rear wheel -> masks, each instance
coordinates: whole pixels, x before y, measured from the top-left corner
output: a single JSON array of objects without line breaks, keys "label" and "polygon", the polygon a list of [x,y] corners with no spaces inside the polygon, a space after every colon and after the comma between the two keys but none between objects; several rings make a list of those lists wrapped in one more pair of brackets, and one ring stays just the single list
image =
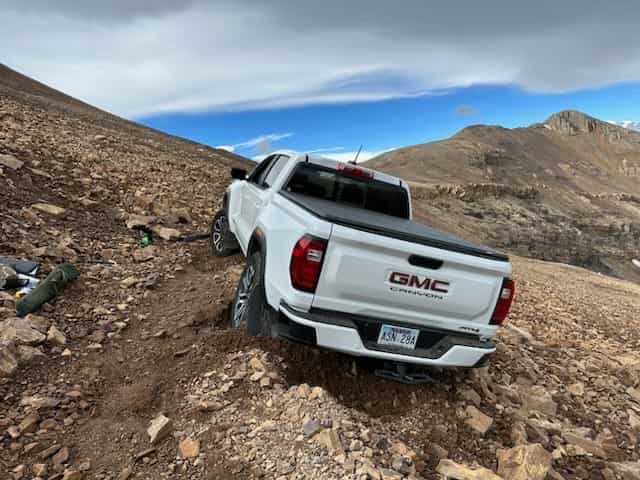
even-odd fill
[{"label": "rear wheel", "polygon": [[220,210],[215,215],[211,225],[210,236],[210,249],[214,256],[223,257],[229,256],[237,252],[237,246],[233,234],[229,229],[227,214],[224,210]]},{"label": "rear wheel", "polygon": [[247,329],[248,333],[254,336],[271,336],[272,326],[276,321],[279,314],[267,303],[264,283],[263,260],[262,254],[258,251],[249,256],[237,287],[231,310],[231,326],[236,329]]}]

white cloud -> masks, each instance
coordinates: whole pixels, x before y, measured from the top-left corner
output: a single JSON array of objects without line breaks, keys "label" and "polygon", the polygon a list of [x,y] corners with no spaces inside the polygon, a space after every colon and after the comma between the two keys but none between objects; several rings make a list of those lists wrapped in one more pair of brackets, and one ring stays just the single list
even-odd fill
[{"label": "white cloud", "polygon": [[295,134],[288,132],[286,133],[272,133],[258,136],[237,144],[224,146],[220,147],[232,152],[237,151],[255,150],[260,156],[265,156],[273,151],[272,143],[288,138]]},{"label": "white cloud", "polygon": [[235,150],[235,149],[234,145],[222,145],[214,147],[217,149],[222,150],[224,150],[230,152],[234,152]]},{"label": "white cloud", "polygon": [[261,135],[240,143],[232,145],[230,146],[235,150],[241,150],[251,148],[255,148],[262,153],[270,153],[264,150],[271,150],[271,143],[288,138],[294,135],[293,133],[289,132],[287,133],[274,133]]},{"label": "white cloud", "polygon": [[315,153],[323,155],[327,153],[343,151],[345,147],[338,146],[340,147],[319,148],[311,150],[306,150],[305,152],[309,154],[313,154]]},{"label": "white cloud", "polygon": [[262,108],[408,97],[476,84],[508,84],[542,92],[559,92],[626,81],[640,81],[640,42],[620,42],[620,38],[636,38],[640,1],[620,0],[614,7],[598,0],[533,1],[487,0],[483,2],[404,0],[401,8],[387,0],[328,0],[321,2],[234,0],[202,0],[133,2],[122,0],[101,2],[0,0],[2,62],[83,100],[116,113],[131,117],[170,112]]},{"label": "white cloud", "polygon": [[608,122],[631,130],[640,131],[640,121],[627,120],[621,121],[613,121],[609,120]]}]

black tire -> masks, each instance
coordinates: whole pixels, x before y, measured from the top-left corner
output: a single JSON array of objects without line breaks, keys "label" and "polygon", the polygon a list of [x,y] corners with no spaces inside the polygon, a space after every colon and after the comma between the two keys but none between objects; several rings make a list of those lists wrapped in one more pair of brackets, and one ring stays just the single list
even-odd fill
[{"label": "black tire", "polygon": [[279,314],[267,303],[264,284],[263,261],[262,253],[258,251],[250,255],[238,283],[231,310],[231,327],[238,329],[246,329],[251,336],[272,336],[272,327],[275,323]]},{"label": "black tire", "polygon": [[235,254],[238,250],[237,243],[233,234],[229,229],[227,215],[225,210],[220,210],[215,215],[212,222],[209,237],[210,249],[213,255],[219,257],[226,257]]}]

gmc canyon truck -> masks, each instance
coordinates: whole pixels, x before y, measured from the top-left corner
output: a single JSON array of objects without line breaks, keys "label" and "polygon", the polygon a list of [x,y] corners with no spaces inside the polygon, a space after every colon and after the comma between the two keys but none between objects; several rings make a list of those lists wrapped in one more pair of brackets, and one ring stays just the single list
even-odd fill
[{"label": "gmc canyon truck", "polygon": [[241,250],[247,258],[231,307],[230,317],[233,328],[246,328],[250,334],[282,337],[354,355],[380,359],[396,366],[385,371],[394,377],[408,377],[406,366],[473,367],[483,365],[496,348],[492,340],[507,316],[514,296],[511,265],[508,257],[494,250],[455,237],[412,221],[411,195],[407,183],[401,179],[352,164],[290,151],[280,151],[265,158],[250,174],[240,169],[232,169],[233,181],[225,193],[222,210],[214,217],[211,230],[211,247],[216,256],[226,256]]}]

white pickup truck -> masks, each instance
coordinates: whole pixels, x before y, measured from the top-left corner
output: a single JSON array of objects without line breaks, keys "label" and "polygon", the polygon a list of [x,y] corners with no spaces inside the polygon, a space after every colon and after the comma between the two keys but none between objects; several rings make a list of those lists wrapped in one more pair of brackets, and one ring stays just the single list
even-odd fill
[{"label": "white pickup truck", "polygon": [[351,354],[407,364],[450,367],[470,367],[482,365],[495,350],[493,339],[508,314],[514,294],[509,257],[489,248],[463,240],[412,221],[411,198],[407,183],[400,179],[356,165],[290,151],[280,151],[264,159],[250,174],[240,169],[232,169],[233,181],[226,191],[222,209],[214,218],[211,231],[211,246],[215,255],[226,257],[239,249],[248,257],[231,307],[231,323],[236,328],[247,328],[250,334],[279,336]]}]

